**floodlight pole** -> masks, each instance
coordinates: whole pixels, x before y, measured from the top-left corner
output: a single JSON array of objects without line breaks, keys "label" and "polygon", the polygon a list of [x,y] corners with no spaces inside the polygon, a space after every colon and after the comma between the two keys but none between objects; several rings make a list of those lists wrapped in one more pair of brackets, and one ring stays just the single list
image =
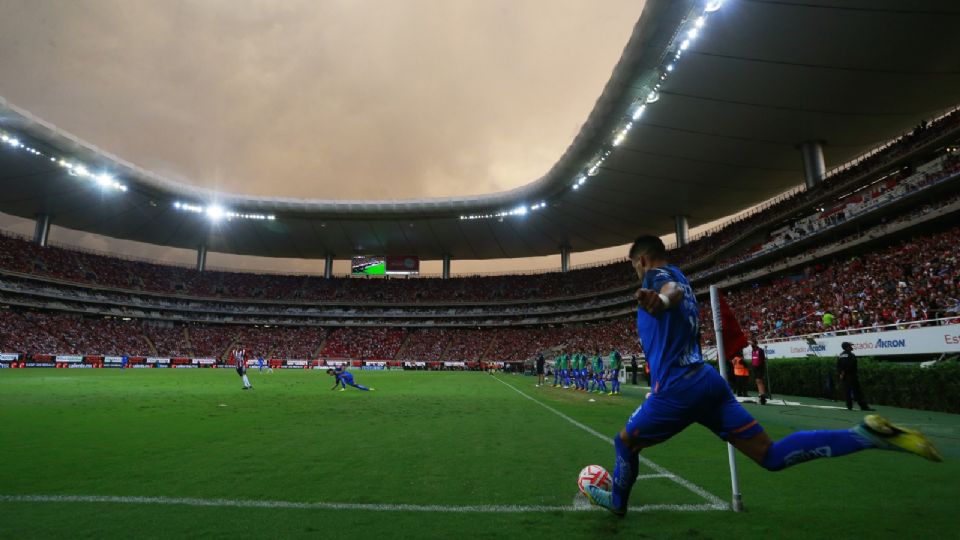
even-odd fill
[{"label": "floodlight pole", "polygon": [[[724,349],[722,320],[720,314],[719,291],[716,285],[711,285],[709,290],[712,310],[719,369],[724,380],[728,380],[727,375],[725,352]],[[732,500],[731,506],[735,512],[739,512],[743,510],[742,498],[739,486],[737,467],[735,457],[735,449],[732,444],[728,443],[727,447],[730,472],[731,478]]]},{"label": "floodlight pole", "polygon": [[570,257],[571,249],[568,244],[563,244],[560,249],[561,261],[561,272],[565,273],[569,271],[570,265]]},{"label": "floodlight pole", "polygon": [[451,270],[451,258],[452,258],[450,254],[443,254],[442,259],[442,279],[450,279]]}]

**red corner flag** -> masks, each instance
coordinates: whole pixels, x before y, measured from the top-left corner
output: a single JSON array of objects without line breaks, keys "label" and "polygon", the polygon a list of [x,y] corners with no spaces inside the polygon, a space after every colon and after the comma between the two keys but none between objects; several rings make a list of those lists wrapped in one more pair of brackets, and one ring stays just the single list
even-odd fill
[{"label": "red corner flag", "polygon": [[728,359],[732,358],[734,354],[743,349],[748,345],[748,338],[742,330],[736,317],[722,294],[718,294],[720,306],[720,313],[725,356]]}]

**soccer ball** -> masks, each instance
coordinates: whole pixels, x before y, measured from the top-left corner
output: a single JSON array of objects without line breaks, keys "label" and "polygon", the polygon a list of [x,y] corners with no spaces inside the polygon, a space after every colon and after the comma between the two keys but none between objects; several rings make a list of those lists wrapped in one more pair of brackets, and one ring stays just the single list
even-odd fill
[{"label": "soccer ball", "polygon": [[577,483],[580,491],[585,494],[587,486],[592,485],[596,486],[604,490],[610,490],[612,486],[612,480],[610,475],[604,467],[597,465],[587,465],[579,474]]}]

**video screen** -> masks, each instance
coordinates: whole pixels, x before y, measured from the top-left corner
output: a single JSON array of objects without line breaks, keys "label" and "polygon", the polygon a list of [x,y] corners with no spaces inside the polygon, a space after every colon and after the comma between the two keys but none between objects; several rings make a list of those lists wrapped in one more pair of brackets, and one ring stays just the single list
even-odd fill
[{"label": "video screen", "polygon": [[416,256],[405,255],[401,256],[386,256],[386,273],[393,275],[412,275],[419,274],[419,258]]},{"label": "video screen", "polygon": [[357,256],[352,258],[351,271],[351,275],[386,275],[386,261],[384,257],[376,256]]}]

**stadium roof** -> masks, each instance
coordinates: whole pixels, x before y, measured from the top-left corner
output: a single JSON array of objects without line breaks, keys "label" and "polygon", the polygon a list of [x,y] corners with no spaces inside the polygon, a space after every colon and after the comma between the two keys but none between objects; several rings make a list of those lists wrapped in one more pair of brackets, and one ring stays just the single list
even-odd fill
[{"label": "stadium roof", "polygon": [[0,128],[7,140],[0,144],[0,211],[24,217],[50,213],[56,225],[117,238],[192,249],[203,244],[211,251],[262,256],[309,258],[361,254],[409,254],[427,258],[481,259],[556,254],[563,244],[579,252],[627,243],[639,232],[672,233],[675,214],[687,215],[692,226],[726,216],[803,182],[802,162],[797,146],[804,141],[823,141],[828,166],[839,165],[960,103],[960,9],[954,0],[928,0],[905,3],[895,0],[706,0],[649,0],[611,77],[574,141],[545,176],[517,189],[482,196],[407,200],[353,201],[264,198],[214,192],[164,179],[93,146],[0,99]]}]

